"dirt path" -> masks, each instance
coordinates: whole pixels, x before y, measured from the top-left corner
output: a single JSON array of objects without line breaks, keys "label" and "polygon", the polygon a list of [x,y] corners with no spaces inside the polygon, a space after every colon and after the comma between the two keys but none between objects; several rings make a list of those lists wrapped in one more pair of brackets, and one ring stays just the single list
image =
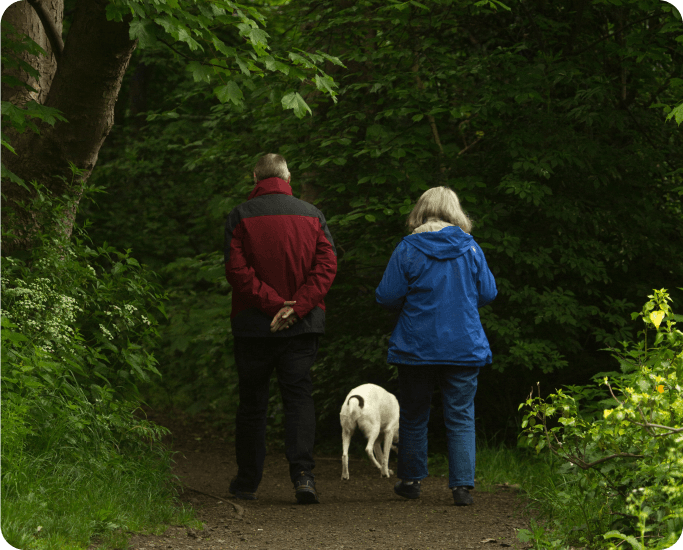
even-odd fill
[{"label": "dirt path", "polygon": [[[319,457],[314,471],[321,504],[302,506],[295,503],[293,487],[289,480],[287,463],[281,452],[267,456],[264,477],[255,501],[240,501],[229,496],[228,485],[236,470],[234,450],[205,428],[157,417],[152,419],[173,430],[176,455],[175,473],[187,488],[181,498],[193,505],[204,527],[201,531],[172,526],[161,536],[135,535],[130,542],[130,549],[178,550],[241,549],[299,550],[316,549],[368,549],[415,550],[523,548],[516,538],[516,529],[528,527],[528,520],[524,518],[522,501],[511,491],[502,489],[495,493],[473,492],[475,504],[469,507],[455,507],[445,478],[428,478],[423,481],[422,499],[410,501],[397,496],[392,491],[396,478],[382,479],[377,469],[362,459],[350,460],[350,481],[341,481],[341,461],[339,457]],[[218,500],[201,493],[231,498]]]}]

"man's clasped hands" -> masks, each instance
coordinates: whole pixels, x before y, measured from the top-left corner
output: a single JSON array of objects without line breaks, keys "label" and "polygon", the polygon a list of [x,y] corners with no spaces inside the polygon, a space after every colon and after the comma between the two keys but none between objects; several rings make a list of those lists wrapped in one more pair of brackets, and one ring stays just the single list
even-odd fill
[{"label": "man's clasped hands", "polygon": [[273,319],[270,325],[270,331],[274,333],[275,332],[286,329],[290,327],[298,321],[298,317],[291,306],[297,302],[295,301],[285,301],[283,306],[278,312]]}]

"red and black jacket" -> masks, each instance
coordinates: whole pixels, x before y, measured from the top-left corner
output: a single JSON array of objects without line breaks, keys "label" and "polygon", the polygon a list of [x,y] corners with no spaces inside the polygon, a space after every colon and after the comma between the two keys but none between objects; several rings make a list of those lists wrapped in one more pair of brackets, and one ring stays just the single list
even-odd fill
[{"label": "red and black jacket", "polygon": [[[231,322],[233,335],[242,337],[263,336],[287,337],[305,333],[325,333],[325,307],[323,299],[330,288],[336,273],[337,264],[335,247],[323,214],[313,205],[293,197],[290,185],[282,179],[274,177],[259,181],[245,202],[234,208],[226,220],[224,254],[227,280],[232,287],[232,303]],[[290,328],[274,333],[270,333],[270,323],[286,301],[297,301],[293,308],[300,320]]]}]

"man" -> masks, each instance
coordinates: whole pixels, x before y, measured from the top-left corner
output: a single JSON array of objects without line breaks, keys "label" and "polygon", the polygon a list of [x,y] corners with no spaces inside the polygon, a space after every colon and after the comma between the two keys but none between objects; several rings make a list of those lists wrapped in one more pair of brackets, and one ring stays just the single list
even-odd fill
[{"label": "man", "polygon": [[310,371],[318,351],[318,335],[324,333],[325,321],[324,298],[336,274],[336,251],[323,214],[315,206],[292,197],[291,178],[284,157],[268,153],[259,159],[254,170],[255,187],[246,201],[232,210],[225,224],[225,254],[226,276],[232,288],[231,326],[234,337],[234,353],[238,372],[240,401],[236,421],[236,450],[238,473],[230,485],[230,493],[242,499],[253,500],[262,476],[265,457],[265,435],[270,376],[275,369],[283,400],[285,417],[285,446],[296,499],[300,504],[319,503],[312,472],[315,463],[312,456],[315,434],[315,418]]}]

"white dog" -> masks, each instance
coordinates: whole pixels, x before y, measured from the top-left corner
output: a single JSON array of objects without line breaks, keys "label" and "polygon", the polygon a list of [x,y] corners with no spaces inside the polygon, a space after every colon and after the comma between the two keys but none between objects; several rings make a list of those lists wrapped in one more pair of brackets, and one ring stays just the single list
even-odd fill
[{"label": "white dog", "polygon": [[[399,417],[400,413],[398,401],[396,397],[379,386],[371,384],[364,384],[354,389],[348,394],[340,411],[340,421],[342,428],[343,451],[342,460],[342,480],[349,480],[348,459],[348,452],[350,441],[356,427],[359,427],[367,439],[366,451],[372,463],[379,468],[383,477],[389,477],[394,474],[388,467],[390,449],[397,451],[395,445],[398,441]],[[383,452],[378,439],[381,432],[383,434],[384,450]]]}]

